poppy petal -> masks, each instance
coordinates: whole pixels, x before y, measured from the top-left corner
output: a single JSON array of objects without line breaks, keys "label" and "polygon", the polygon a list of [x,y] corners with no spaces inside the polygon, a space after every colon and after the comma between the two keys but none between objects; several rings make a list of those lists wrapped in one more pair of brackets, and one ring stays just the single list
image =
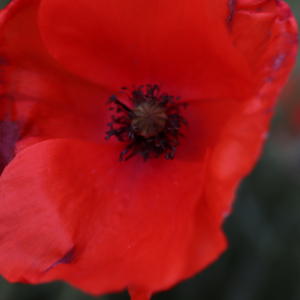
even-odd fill
[{"label": "poppy petal", "polygon": [[214,208],[221,223],[230,211],[232,202],[237,187],[241,179],[249,173],[260,154],[263,143],[268,135],[269,122],[273,114],[273,109],[278,96],[287,80],[290,71],[295,62],[298,45],[298,34],[297,25],[288,5],[280,1],[241,1],[236,3],[247,5],[249,9],[248,13],[253,14],[252,19],[257,15],[257,22],[262,21],[265,25],[265,18],[261,18],[259,9],[257,12],[257,5],[264,7],[270,5],[277,10],[276,19],[273,23],[272,29],[267,48],[264,53],[260,62],[260,68],[256,75],[257,81],[257,96],[244,103],[237,107],[220,133],[218,142],[213,150],[212,156],[208,173],[208,178],[206,189],[210,205]]},{"label": "poppy petal", "polygon": [[228,22],[232,39],[235,46],[243,55],[248,62],[253,74],[257,75],[263,63],[264,54],[269,49],[273,25],[277,18],[281,18],[281,12],[278,8],[282,5],[280,2],[272,1],[252,1],[238,0],[231,7],[232,17]]},{"label": "poppy petal", "polygon": [[0,268],[1,274],[9,280],[36,283],[62,279],[92,294],[98,294],[121,290],[129,286],[135,294],[142,290],[152,292],[168,288],[184,278],[190,277],[197,271],[203,268],[217,257],[226,245],[221,229],[216,223],[202,193],[205,175],[203,163],[188,162],[176,159],[168,161],[163,158],[144,163],[137,157],[123,163],[116,161],[114,153],[120,153],[120,145],[109,145],[105,147],[95,144],[74,140],[59,139],[45,141],[27,148],[19,153],[3,172],[0,182],[2,204],[0,210],[1,221]]},{"label": "poppy petal", "polygon": [[134,288],[129,288],[128,291],[131,297],[131,300],[149,300],[151,297],[151,293],[148,292],[142,289]]},{"label": "poppy petal", "polygon": [[208,99],[217,98],[245,98],[250,96],[252,92],[252,79],[249,66],[239,51],[235,49],[229,36],[225,20],[215,17],[221,13],[228,11],[227,1],[214,1],[182,0],[178,1],[166,0],[151,0],[141,1],[137,0],[97,1],[73,0],[41,0],[38,23],[44,40],[49,52],[67,68],[75,73],[101,85],[114,88],[122,86],[141,85],[146,83],[157,84],[163,83],[164,87],[169,90],[175,90],[192,99],[204,98]]},{"label": "poppy petal", "polygon": [[[49,53],[42,40],[37,24],[37,13],[40,1],[30,1],[18,0],[10,3],[8,7],[2,11],[0,29],[1,83],[0,87],[1,101],[0,121],[2,125],[0,130],[6,132],[0,136],[5,142],[10,152],[9,156],[13,157],[14,146],[18,139],[32,138],[43,139],[69,137],[82,139],[100,143],[104,141],[106,126],[110,119],[105,106],[109,97],[114,91],[108,91],[69,72],[56,61]],[[8,153],[1,155],[6,157]],[[11,126],[7,127],[9,122]]]}]

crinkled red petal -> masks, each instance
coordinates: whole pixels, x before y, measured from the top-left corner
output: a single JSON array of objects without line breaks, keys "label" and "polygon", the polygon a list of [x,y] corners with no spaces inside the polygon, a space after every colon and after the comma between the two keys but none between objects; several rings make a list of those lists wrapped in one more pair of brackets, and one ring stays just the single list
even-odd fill
[{"label": "crinkled red petal", "polygon": [[[232,202],[237,187],[242,178],[249,173],[261,153],[261,148],[268,135],[269,123],[272,116],[275,103],[282,88],[286,82],[290,71],[295,62],[298,45],[298,32],[296,22],[288,5],[280,1],[261,1],[239,0],[234,8],[234,16],[232,20],[232,39],[245,38],[245,46],[240,41],[239,49],[245,54],[250,55],[249,64],[252,60],[251,53],[256,56],[255,49],[265,49],[261,51],[262,57],[256,60],[257,65],[252,67],[255,71],[256,85],[256,96],[236,108],[229,120],[224,126],[212,155],[206,185],[206,191],[212,210],[216,212],[221,223],[226,215],[230,212]],[[266,35],[266,20],[276,17],[269,28],[270,38],[264,42],[260,37],[253,44],[249,43],[250,32],[253,28],[257,28],[256,33]],[[241,27],[241,19],[246,13],[249,24]],[[262,21],[262,30],[257,27]]]},{"label": "crinkled red petal", "polygon": [[5,131],[0,138],[1,149],[4,162],[9,155],[12,159],[16,141],[34,137],[37,140],[62,137],[72,137],[97,142],[104,142],[106,124],[110,118],[105,108],[106,101],[113,91],[108,91],[70,73],[55,60],[49,53],[42,40],[37,24],[37,12],[40,1],[33,1],[19,0],[11,3],[7,8],[2,11],[0,23],[0,41],[1,47],[0,51],[1,81],[0,90],[1,96],[0,119],[0,130]]},{"label": "crinkled red petal", "polygon": [[58,0],[42,0],[39,12],[39,26],[44,40],[51,54],[61,62],[69,70],[94,82],[114,88],[118,88],[122,86],[141,85],[146,83],[157,84],[163,83],[167,91],[178,91],[182,96],[190,99],[205,98],[247,98],[253,91],[249,67],[242,56],[233,45],[229,37],[225,20],[216,17],[220,14],[228,11],[227,1],[169,0],[148,0],[144,1],[136,0],[99,1],[71,0],[62,1]]},{"label": "crinkled red petal", "polygon": [[124,163],[119,163],[116,159],[123,145],[104,146],[75,140],[56,139],[38,143],[21,151],[3,172],[0,182],[2,204],[0,210],[1,222],[0,233],[2,241],[0,245],[0,271],[8,280],[35,283],[61,279],[90,293],[97,294],[120,290],[129,287],[134,291],[144,290],[150,293],[167,288],[205,266],[216,258],[225,247],[225,243],[221,228],[212,217],[203,194],[203,186],[205,178],[205,170],[202,162],[189,162],[177,159],[169,162],[162,157],[143,164],[138,156]]}]

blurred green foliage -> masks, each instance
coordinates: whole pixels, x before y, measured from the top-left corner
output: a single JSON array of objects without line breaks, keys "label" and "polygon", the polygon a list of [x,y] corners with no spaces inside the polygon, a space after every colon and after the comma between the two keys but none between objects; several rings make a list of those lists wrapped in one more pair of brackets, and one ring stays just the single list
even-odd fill
[{"label": "blurred green foliage", "polygon": [[[289,83],[279,102],[276,116],[273,122],[270,137],[265,147],[263,156],[250,176],[244,180],[239,190],[233,213],[225,222],[224,229],[229,239],[229,248],[218,261],[193,278],[180,284],[169,291],[155,295],[152,300],[181,300],[185,299],[194,300],[198,299],[205,300],[300,300],[300,114],[295,116],[295,110],[300,109],[300,59],[292,75]],[[35,286],[19,284],[10,284],[0,278],[0,300],[86,300],[95,298],[84,294],[63,283],[59,282]],[[96,298],[103,300],[129,300],[129,295],[125,292],[121,294],[104,296]],[[288,2],[300,22],[300,0],[290,0]],[[8,4],[9,0],[0,0],[0,8]]]}]

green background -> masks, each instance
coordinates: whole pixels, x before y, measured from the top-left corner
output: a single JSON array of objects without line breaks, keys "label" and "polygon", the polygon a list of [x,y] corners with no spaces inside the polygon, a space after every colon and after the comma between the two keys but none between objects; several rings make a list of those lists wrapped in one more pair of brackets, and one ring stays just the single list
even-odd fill
[{"label": "green background", "polygon": [[[298,59],[297,65],[279,102],[276,115],[273,121],[270,136],[265,146],[263,155],[251,175],[246,178],[240,186],[233,213],[225,222],[224,229],[229,239],[229,249],[222,255],[220,259],[201,273],[189,280],[181,283],[169,291],[155,295],[152,300],[170,299],[175,300],[183,299],[196,300],[299,300],[300,296],[300,64]],[[35,286],[19,284],[10,284],[0,277],[0,300],[86,300],[94,298],[72,288],[66,284],[59,282]],[[95,299],[116,300],[129,299],[129,295],[125,292],[121,294],[101,296]],[[290,0],[288,2],[300,22],[300,0]],[[0,0],[0,8],[4,7],[10,1]]]}]

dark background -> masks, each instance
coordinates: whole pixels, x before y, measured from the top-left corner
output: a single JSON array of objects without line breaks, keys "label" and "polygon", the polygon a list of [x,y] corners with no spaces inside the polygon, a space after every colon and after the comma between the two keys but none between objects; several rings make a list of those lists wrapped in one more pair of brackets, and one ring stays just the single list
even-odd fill
[{"label": "dark background", "polygon": [[[225,221],[224,228],[229,240],[229,248],[218,261],[193,278],[180,284],[171,290],[154,296],[152,300],[182,299],[197,300],[300,300],[300,58],[278,103],[276,116],[273,121],[270,136],[264,148],[263,155],[253,171],[241,184],[235,204],[233,214]],[[59,282],[35,286],[19,284],[10,284],[0,277],[0,300],[87,300],[91,299],[112,300],[124,300],[129,298],[127,293],[98,297],[94,298],[72,288],[66,284]],[[292,8],[299,22],[300,20],[300,0],[289,0],[288,2]],[[10,1],[0,0],[0,8],[4,7]]]}]

